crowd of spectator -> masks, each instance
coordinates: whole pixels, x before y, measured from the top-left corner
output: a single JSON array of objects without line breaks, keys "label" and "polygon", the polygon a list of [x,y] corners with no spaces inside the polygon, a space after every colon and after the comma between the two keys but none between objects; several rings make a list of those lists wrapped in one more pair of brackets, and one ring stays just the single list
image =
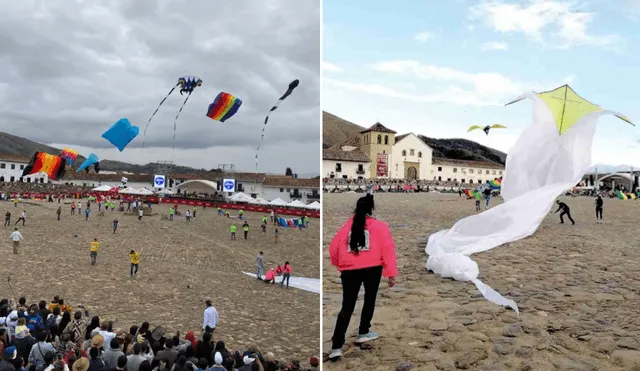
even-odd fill
[{"label": "crowd of spectator", "polygon": [[359,191],[364,191],[373,187],[375,191],[396,192],[427,192],[433,190],[448,192],[457,192],[459,188],[469,188],[474,186],[474,184],[470,184],[451,181],[394,179],[354,179],[332,178],[323,178],[323,189],[328,192]]},{"label": "crowd of spectator", "polygon": [[90,191],[92,187],[86,186],[82,186],[70,184],[31,183],[23,182],[0,182],[0,193],[4,193],[10,195],[15,193],[18,194],[32,193],[41,194],[39,193],[57,195],[59,194],[64,195],[71,195],[79,193],[82,194]]},{"label": "crowd of spectator", "polygon": [[[103,321],[98,316],[90,317],[87,309],[75,311],[60,298],[56,296],[52,302],[41,301],[37,304],[28,304],[23,296],[17,301],[5,299],[0,300],[0,371],[235,371],[249,371],[302,370],[299,361],[278,361],[273,353],[261,353],[257,346],[253,345],[242,351],[232,349],[222,340],[214,341],[215,334],[206,330],[198,340],[193,331],[188,331],[182,339],[179,333],[169,336],[163,327],[159,326],[152,329],[148,321],[125,331],[114,327],[113,322]],[[306,370],[318,370],[318,357],[312,357]]]}]

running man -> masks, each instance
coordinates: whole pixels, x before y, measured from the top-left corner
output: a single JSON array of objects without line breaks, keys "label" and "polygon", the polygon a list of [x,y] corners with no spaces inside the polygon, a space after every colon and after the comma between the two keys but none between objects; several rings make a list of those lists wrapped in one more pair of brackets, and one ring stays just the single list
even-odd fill
[{"label": "running man", "polygon": [[483,192],[485,200],[485,209],[488,209],[491,198],[492,191],[490,187],[487,186],[484,190]]},{"label": "running man", "polygon": [[564,203],[559,200],[556,201],[559,207],[555,212],[556,213],[557,213],[562,210],[560,214],[560,223],[558,224],[564,224],[563,216],[566,215],[568,218],[572,223],[572,225],[575,225],[575,223],[571,216],[569,206],[565,203]]},{"label": "running man", "polygon": [[598,224],[601,224],[603,220],[603,200],[601,196],[599,195],[598,194],[596,201],[596,219]]},{"label": "running man", "polygon": [[258,280],[262,280],[262,274],[264,271],[264,254],[261,250],[259,254],[256,258],[256,276]]},{"label": "running man", "polygon": [[90,249],[91,265],[96,265],[97,263],[97,258],[98,252],[100,248],[100,245],[97,239],[98,238],[94,238],[94,242],[93,240],[90,245]]},{"label": "running man", "polygon": [[135,251],[136,250],[132,250],[129,254],[129,256],[131,264],[130,273],[130,277],[133,277],[137,275],[140,258],[140,253]]},{"label": "running man", "polygon": [[89,221],[88,220],[90,213],[90,208],[86,208],[85,211],[85,221]]},{"label": "running man", "polygon": [[230,227],[231,235],[231,240],[236,240],[236,236],[237,226],[234,224],[233,223]]},{"label": "running man", "polygon": [[115,234],[119,224],[119,222],[117,218],[113,220],[113,233]]},{"label": "running man", "polygon": [[61,212],[61,207],[58,207],[58,208],[56,212],[57,216],[57,220],[59,221],[61,220],[61,216],[62,210]]},{"label": "running man", "polygon": [[27,212],[25,211],[23,211],[20,215],[19,219],[18,219],[14,225],[16,225],[21,221],[23,222],[23,226],[25,226],[26,217],[25,213]]},{"label": "running man", "polygon": [[5,215],[5,227],[8,226],[10,226],[11,220],[11,212],[9,211],[7,211]]},{"label": "running man", "polygon": [[18,248],[21,240],[25,240],[24,239],[20,232],[19,232],[17,226],[14,231],[14,232],[11,233],[11,238],[13,242],[13,252],[14,254],[18,254]]}]

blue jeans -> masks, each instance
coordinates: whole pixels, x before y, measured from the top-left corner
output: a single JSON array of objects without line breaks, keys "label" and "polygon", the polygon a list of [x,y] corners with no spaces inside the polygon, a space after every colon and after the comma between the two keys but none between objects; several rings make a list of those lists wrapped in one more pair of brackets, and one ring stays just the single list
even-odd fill
[{"label": "blue jeans", "polygon": [[490,199],[491,201],[491,196],[489,196],[485,198],[486,202],[485,206],[486,206],[487,209],[489,207]]},{"label": "blue jeans", "polygon": [[282,278],[281,287],[283,287],[286,279],[287,287],[289,287],[289,283],[290,275],[289,273],[284,273]]},{"label": "blue jeans", "polygon": [[261,279],[262,275],[263,271],[264,273],[264,268],[259,266],[257,266],[256,269],[256,273],[257,279]]}]

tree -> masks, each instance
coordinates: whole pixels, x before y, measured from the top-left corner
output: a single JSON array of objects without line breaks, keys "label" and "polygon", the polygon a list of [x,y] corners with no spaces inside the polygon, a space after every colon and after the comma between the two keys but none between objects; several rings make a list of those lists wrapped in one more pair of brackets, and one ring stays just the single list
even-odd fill
[{"label": "tree", "polygon": [[286,176],[293,176],[293,172],[291,168],[289,167],[287,167],[285,173]]}]

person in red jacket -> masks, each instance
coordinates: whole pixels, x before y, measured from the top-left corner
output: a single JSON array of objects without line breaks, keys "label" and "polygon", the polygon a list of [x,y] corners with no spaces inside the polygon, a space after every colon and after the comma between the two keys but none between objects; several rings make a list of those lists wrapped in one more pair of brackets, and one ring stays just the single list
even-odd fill
[{"label": "person in red jacket", "polygon": [[271,268],[266,274],[264,280],[265,283],[275,283],[276,274],[274,268]]},{"label": "person in red jacket", "polygon": [[289,262],[287,260],[282,268],[283,277],[282,278],[281,287],[283,287],[286,279],[287,284],[287,288],[289,288],[289,282],[290,276],[292,272],[292,269]]},{"label": "person in red jacket", "polygon": [[342,356],[342,349],[352,313],[354,311],[360,287],[364,285],[364,300],[358,335],[355,342],[360,344],[377,339],[380,335],[370,329],[375,308],[377,292],[382,276],[389,278],[388,286],[393,288],[397,274],[395,246],[388,224],[371,217],[374,207],[374,201],[372,193],[357,200],[356,210],[353,217],[342,226],[330,244],[330,254],[331,262],[340,272],[343,294],[342,306],[336,322],[329,359],[336,360]]},{"label": "person in red jacket", "polygon": [[275,269],[275,274],[278,275],[282,274],[283,272],[283,270],[279,264],[278,264]]}]

